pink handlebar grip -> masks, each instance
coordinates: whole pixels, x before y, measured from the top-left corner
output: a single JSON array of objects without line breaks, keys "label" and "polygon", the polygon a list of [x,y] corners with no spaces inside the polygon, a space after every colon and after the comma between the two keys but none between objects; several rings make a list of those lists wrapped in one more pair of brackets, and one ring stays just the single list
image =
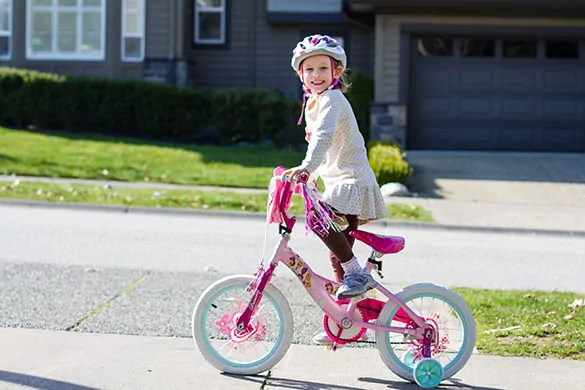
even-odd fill
[{"label": "pink handlebar grip", "polygon": [[309,175],[307,173],[303,172],[297,176],[298,183],[307,183],[309,179]]}]

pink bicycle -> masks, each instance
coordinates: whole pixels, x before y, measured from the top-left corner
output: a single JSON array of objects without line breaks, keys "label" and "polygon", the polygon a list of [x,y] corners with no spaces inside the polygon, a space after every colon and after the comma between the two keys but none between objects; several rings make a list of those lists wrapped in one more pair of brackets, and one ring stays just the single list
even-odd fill
[{"label": "pink bicycle", "polygon": [[[233,374],[250,375],[271,369],[284,357],[291,344],[294,326],[291,308],[284,294],[270,282],[274,271],[280,263],[285,264],[298,278],[312,299],[324,312],[323,327],[333,342],[331,350],[335,351],[339,345],[363,342],[362,337],[369,328],[375,331],[375,342],[382,360],[393,373],[424,388],[432,388],[461,370],[469,359],[474,349],[476,334],[475,321],[471,311],[462,298],[452,290],[430,283],[413,284],[394,294],[380,283],[373,289],[386,297],[386,302],[365,295],[345,300],[336,300],[335,293],[340,284],[315,273],[303,259],[289,247],[290,235],[297,219],[288,216],[287,210],[295,186],[303,186],[304,196],[309,190],[306,176],[292,183],[276,175],[271,181],[271,201],[277,216],[270,221],[279,223],[280,238],[266,268],[262,261],[256,275],[232,275],[217,281],[207,288],[199,298],[192,315],[192,334],[197,347],[206,360],[220,371]],[[353,230],[350,235],[373,248],[366,264],[369,270],[375,270],[381,278],[382,256],[401,252],[406,241],[401,237],[376,235],[362,230]],[[305,196],[307,218],[319,202],[313,202],[309,210]]]}]

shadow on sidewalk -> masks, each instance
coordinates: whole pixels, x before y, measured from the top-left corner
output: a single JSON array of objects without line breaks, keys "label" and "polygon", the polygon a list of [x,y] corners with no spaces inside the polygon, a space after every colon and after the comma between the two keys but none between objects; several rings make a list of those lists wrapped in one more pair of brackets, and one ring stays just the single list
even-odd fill
[{"label": "shadow on sidewalk", "polygon": [[415,169],[408,185],[411,191],[428,198],[444,198],[450,192],[450,188],[441,188],[437,181],[442,179],[461,182],[469,181],[471,186],[480,184],[484,181],[515,182],[585,184],[585,175],[582,168],[585,164],[585,155],[581,153],[541,153],[519,152],[484,152],[430,151],[407,151],[409,164]]},{"label": "shadow on sidewalk", "polygon": [[[373,383],[387,386],[388,389],[397,390],[421,390],[417,384],[403,381],[393,381],[377,379],[378,378],[361,377],[357,381],[364,382],[366,387],[359,387],[347,386],[300,380],[268,376],[264,377],[260,375],[244,376],[225,374],[221,374],[234,378],[257,383],[262,385],[262,389],[266,388],[269,389],[275,388],[305,390],[368,390],[367,383]],[[456,379],[451,378],[440,385],[436,389],[453,390],[504,390],[497,388],[467,385]]]},{"label": "shadow on sidewalk", "polygon": [[11,383],[27,387],[32,389],[45,390],[98,390],[97,388],[89,387],[72,383],[55,380],[24,374],[0,370],[0,383]]},{"label": "shadow on sidewalk", "polygon": [[[504,390],[504,389],[489,387],[485,387],[470,385],[466,384],[459,380],[454,378],[450,378],[450,379],[443,381],[440,386],[436,387],[436,389],[454,390]],[[403,382],[399,381],[394,381],[382,380],[374,378],[364,377],[357,379],[362,382],[373,383],[387,385],[389,389],[402,390],[409,390],[420,389],[420,387],[414,383]]]}]

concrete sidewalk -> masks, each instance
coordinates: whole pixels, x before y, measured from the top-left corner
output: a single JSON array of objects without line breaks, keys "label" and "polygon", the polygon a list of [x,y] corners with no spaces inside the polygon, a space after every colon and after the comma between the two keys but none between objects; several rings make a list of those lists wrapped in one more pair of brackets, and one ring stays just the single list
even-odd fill
[{"label": "concrete sidewalk", "polygon": [[523,230],[538,232],[555,232],[571,234],[585,234],[585,207],[580,206],[520,203],[491,203],[456,200],[416,197],[394,197],[386,199],[388,203],[412,204],[421,206],[430,211],[437,223],[446,227],[454,227],[474,229]]},{"label": "concrete sidewalk", "polygon": [[[33,388],[47,390],[57,389],[61,390],[126,389],[221,390],[294,389],[335,390],[420,389],[415,385],[404,381],[389,371],[374,348],[343,348],[336,352],[326,351],[323,347],[292,345],[288,353],[280,363],[269,372],[254,376],[236,377],[221,374],[204,360],[190,338],[163,338],[7,328],[0,328],[0,388],[5,390]],[[454,378],[444,381],[440,388],[487,390],[519,389],[542,390],[546,389],[581,390],[585,381],[585,362],[558,360],[548,360],[486,356],[476,354]],[[345,368],[351,363],[351,371]]]}]

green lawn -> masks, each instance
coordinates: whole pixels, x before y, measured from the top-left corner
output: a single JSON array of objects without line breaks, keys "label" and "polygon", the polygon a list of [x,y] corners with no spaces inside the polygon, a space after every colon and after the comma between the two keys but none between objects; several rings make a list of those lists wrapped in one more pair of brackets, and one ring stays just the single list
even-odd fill
[{"label": "green lawn", "polygon": [[61,133],[42,134],[33,132],[12,130],[0,127],[0,174],[11,174],[53,177],[100,179],[140,182],[147,181],[156,182],[233,187],[266,188],[274,168],[280,165],[287,167],[296,166],[302,161],[305,154],[289,150],[279,150],[269,147],[242,147],[188,146],[128,139],[122,139]]},{"label": "green lawn", "polygon": [[508,356],[521,356],[537,358],[568,358],[578,360],[585,360],[585,309],[584,294],[565,292],[512,291],[466,289],[460,288],[455,290],[463,297],[470,307],[475,317],[477,325],[477,347],[480,353]]},{"label": "green lawn", "polygon": [[[0,198],[44,201],[133,206],[186,208],[191,209],[202,209],[230,211],[266,212],[267,202],[267,194],[261,194],[239,193],[231,191],[215,190],[208,191],[181,189],[142,189],[126,188],[114,184],[113,188],[105,188],[101,186],[78,184],[68,184],[21,181],[11,182],[0,182]],[[426,222],[433,222],[431,214],[426,210],[418,206],[399,204],[387,205],[390,219],[407,221]],[[290,215],[304,216],[304,206],[302,198],[294,194],[289,211]]]}]

